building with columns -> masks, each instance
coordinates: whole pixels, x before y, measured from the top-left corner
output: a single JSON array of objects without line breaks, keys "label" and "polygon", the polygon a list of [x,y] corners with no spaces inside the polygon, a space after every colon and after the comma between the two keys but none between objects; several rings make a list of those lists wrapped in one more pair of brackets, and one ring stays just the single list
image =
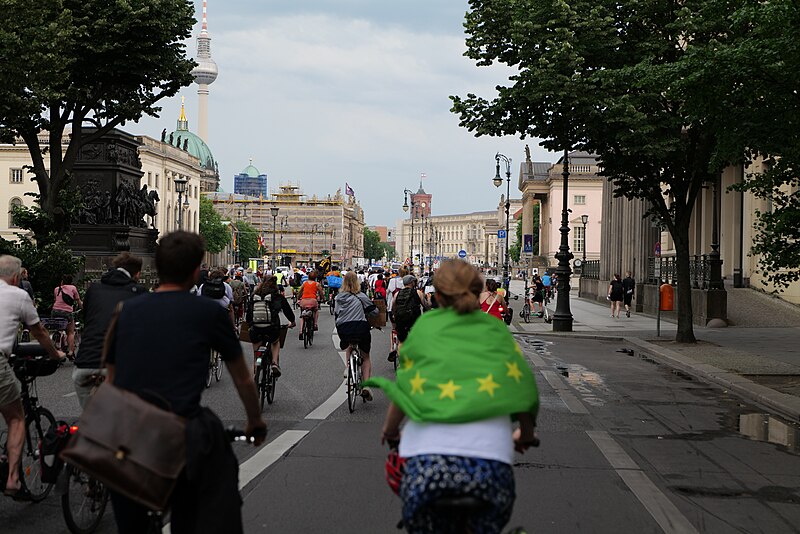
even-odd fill
[{"label": "building with columns", "polygon": [[[520,166],[518,187],[522,194],[523,244],[527,236],[534,236],[534,205],[539,203],[538,254],[535,258],[532,253],[522,252],[521,257],[530,262],[530,267],[555,267],[558,263],[554,256],[560,247],[561,235],[560,231],[563,206],[563,156],[554,164],[543,162],[532,162],[529,156]],[[595,156],[582,151],[574,151],[569,154],[568,168],[570,173],[567,200],[570,249],[577,259],[582,259],[585,251],[586,260],[596,260],[600,257],[601,245],[601,223],[603,219],[604,178],[599,175],[600,169]],[[588,221],[584,231],[582,215],[588,215]],[[621,234],[613,239],[622,239]]]}]

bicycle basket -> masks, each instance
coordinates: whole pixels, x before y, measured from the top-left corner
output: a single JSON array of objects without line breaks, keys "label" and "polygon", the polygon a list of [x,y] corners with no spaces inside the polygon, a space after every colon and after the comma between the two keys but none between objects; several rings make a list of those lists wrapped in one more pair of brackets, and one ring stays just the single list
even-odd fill
[{"label": "bicycle basket", "polygon": [[18,359],[14,361],[14,369],[17,374],[26,378],[32,378],[48,376],[55,373],[59,366],[59,361],[46,357],[27,359]]},{"label": "bicycle basket", "polygon": [[62,330],[66,330],[69,323],[68,319],[59,317],[57,318],[41,318],[40,320],[44,328],[50,331]]}]

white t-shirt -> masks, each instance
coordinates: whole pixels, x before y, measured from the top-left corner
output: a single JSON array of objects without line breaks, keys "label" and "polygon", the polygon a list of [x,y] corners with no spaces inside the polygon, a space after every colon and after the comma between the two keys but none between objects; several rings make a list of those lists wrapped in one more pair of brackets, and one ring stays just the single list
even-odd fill
[{"label": "white t-shirt", "polygon": [[414,456],[433,454],[459,456],[494,460],[511,465],[513,461],[514,449],[512,434],[513,429],[510,416],[506,415],[475,422],[458,424],[424,423],[408,422],[403,429],[399,449],[399,455],[406,458]]},{"label": "white t-shirt", "polygon": [[[221,306],[227,309],[229,305],[233,300],[233,291],[231,286],[227,282],[223,282],[225,290],[225,295],[219,299],[215,299]],[[199,296],[202,296],[202,290],[203,284],[198,289],[196,294]]]},{"label": "white t-shirt", "polygon": [[392,312],[392,306],[394,298],[394,292],[401,290],[405,287],[402,281],[402,277],[398,276],[390,279],[387,288],[387,310]]},{"label": "white t-shirt", "polygon": [[11,286],[0,278],[0,353],[7,355],[11,353],[16,340],[20,321],[29,327],[40,322],[37,312],[27,292],[19,287]]}]

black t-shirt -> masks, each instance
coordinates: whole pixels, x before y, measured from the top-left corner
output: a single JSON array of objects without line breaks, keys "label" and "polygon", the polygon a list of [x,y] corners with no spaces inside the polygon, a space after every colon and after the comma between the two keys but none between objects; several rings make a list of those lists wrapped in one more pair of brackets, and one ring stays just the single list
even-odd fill
[{"label": "black t-shirt", "polygon": [[226,310],[212,299],[199,299],[188,292],[176,291],[149,294],[126,302],[121,312],[107,358],[107,362],[115,365],[114,385],[138,394],[149,400],[163,398],[175,413],[191,418],[199,412],[201,395],[205,387],[211,348],[219,351],[224,362],[242,356],[242,349]]}]

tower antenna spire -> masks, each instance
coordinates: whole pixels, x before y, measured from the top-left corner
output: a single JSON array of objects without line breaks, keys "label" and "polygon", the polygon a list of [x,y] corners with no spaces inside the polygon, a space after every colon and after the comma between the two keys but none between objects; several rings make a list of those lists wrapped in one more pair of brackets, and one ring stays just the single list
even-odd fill
[{"label": "tower antenna spire", "polygon": [[202,15],[202,27],[201,31],[207,33],[208,29],[207,20],[207,0],[203,0]]}]

